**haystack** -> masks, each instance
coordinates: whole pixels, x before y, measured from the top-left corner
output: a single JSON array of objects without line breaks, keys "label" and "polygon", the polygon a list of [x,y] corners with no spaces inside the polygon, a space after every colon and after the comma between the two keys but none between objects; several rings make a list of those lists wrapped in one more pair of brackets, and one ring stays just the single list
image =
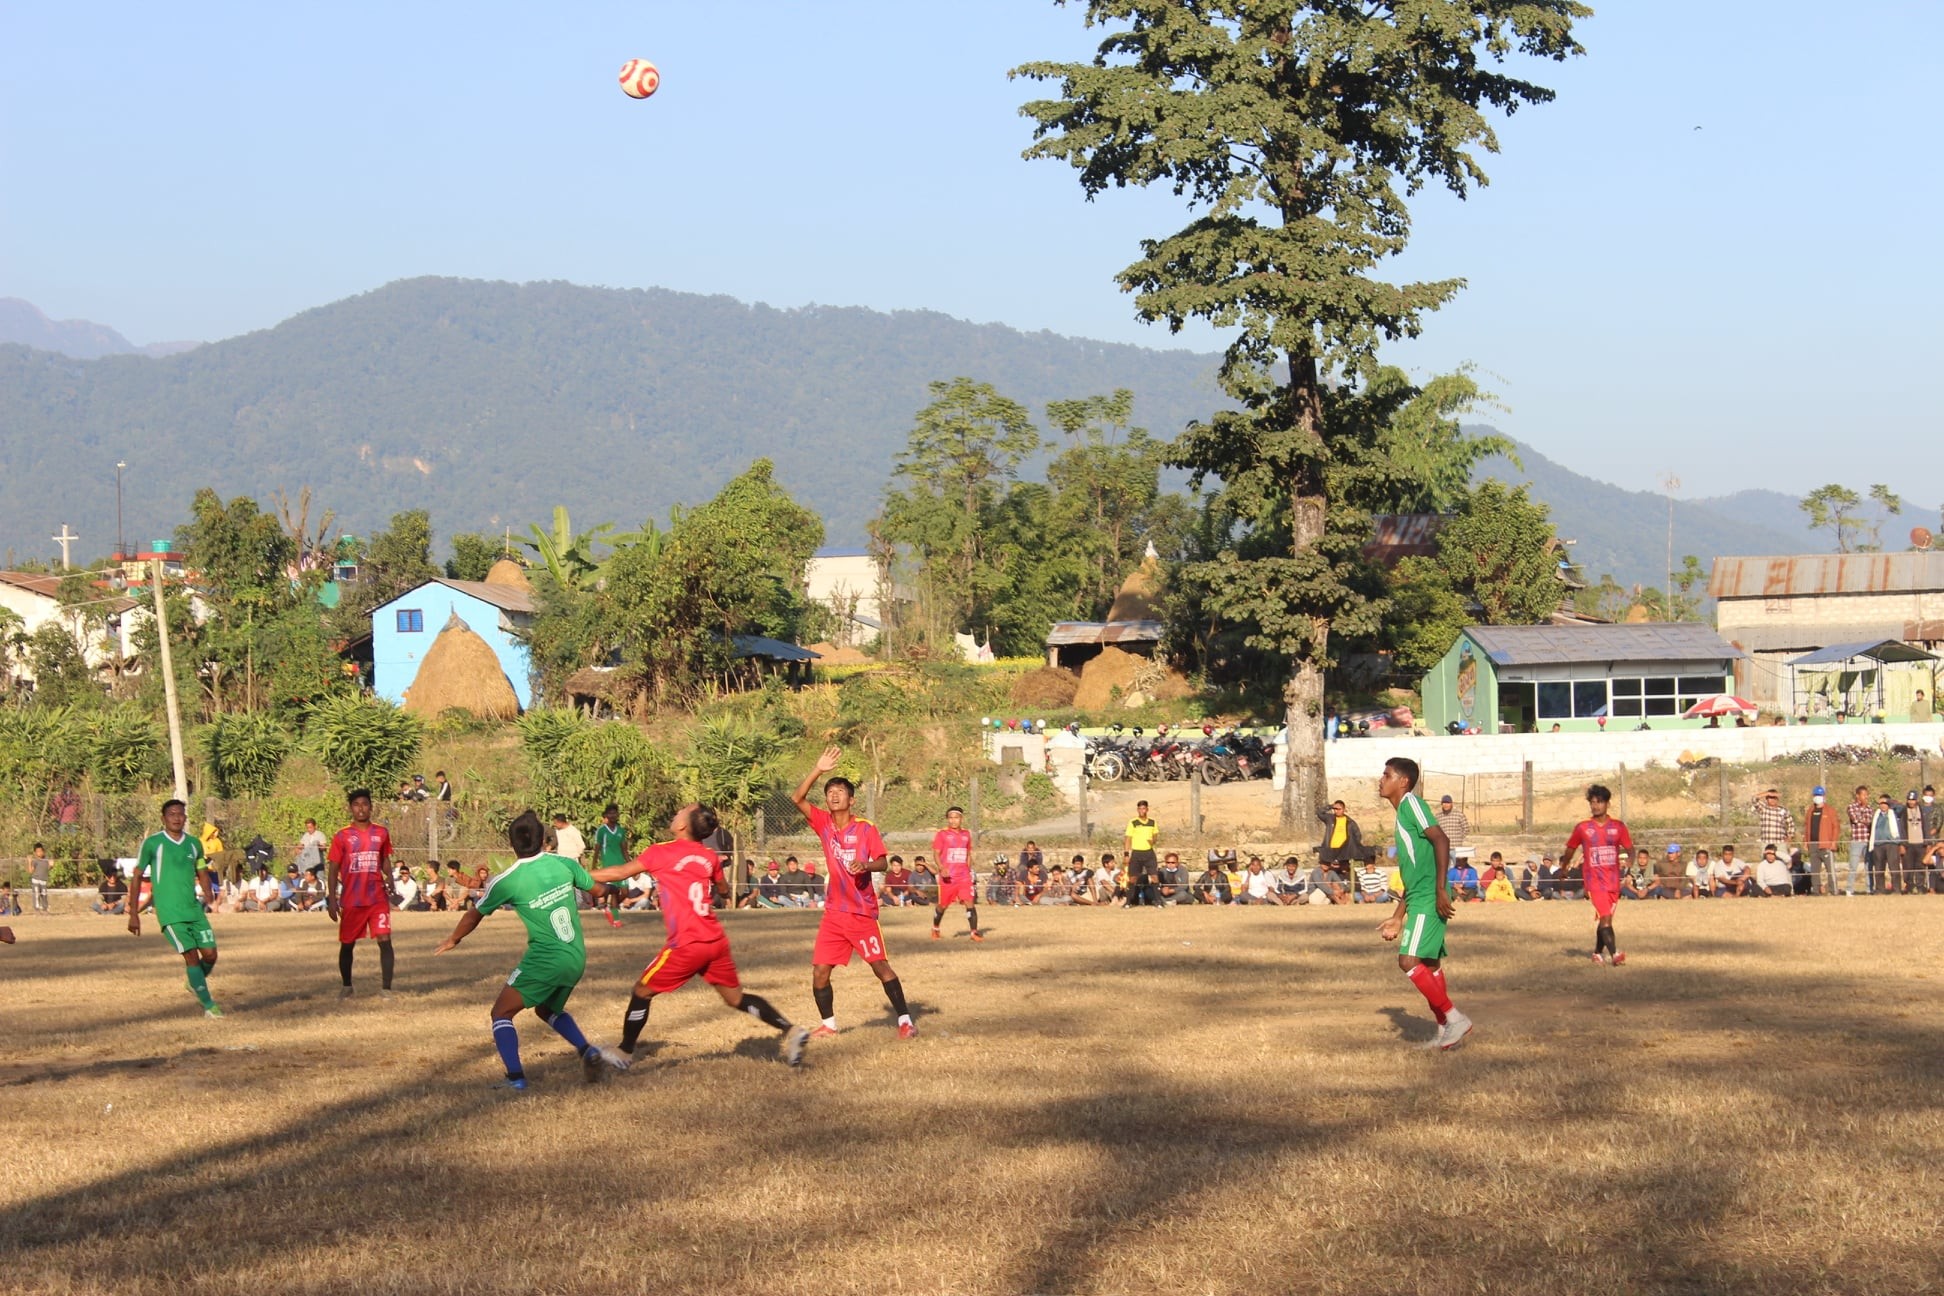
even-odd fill
[{"label": "haystack", "polygon": [[1109,621],[1159,620],[1160,569],[1157,558],[1149,557],[1123,582],[1111,606],[1107,617]]},{"label": "haystack", "polygon": [[404,710],[435,718],[450,709],[463,710],[479,718],[511,719],[521,710],[515,693],[491,647],[454,612],[426,654],[406,695]]},{"label": "haystack", "polygon": [[1148,663],[1147,659],[1110,645],[1083,665],[1078,688],[1072,700],[1072,706],[1085,711],[1098,711],[1114,703],[1113,691],[1118,688],[1123,697],[1133,690],[1137,676]]},{"label": "haystack", "polygon": [[1016,706],[1043,709],[1057,709],[1072,706],[1080,684],[1080,677],[1071,671],[1060,667],[1040,667],[1022,674],[1013,684],[1009,699]]},{"label": "haystack", "polygon": [[808,645],[808,651],[818,654],[819,659],[815,664],[819,666],[858,665],[871,664],[875,659],[854,646],[837,647],[827,642],[821,642]]},{"label": "haystack", "polygon": [[487,584],[508,586],[531,591],[532,586],[525,569],[522,565],[509,558],[503,557],[493,563],[484,580]]}]

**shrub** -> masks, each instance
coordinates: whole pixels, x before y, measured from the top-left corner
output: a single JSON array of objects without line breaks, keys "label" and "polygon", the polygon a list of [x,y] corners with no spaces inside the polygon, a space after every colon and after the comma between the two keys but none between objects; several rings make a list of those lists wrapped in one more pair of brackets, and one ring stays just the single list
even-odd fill
[{"label": "shrub", "polygon": [[215,794],[223,798],[268,796],[274,789],[283,764],[291,748],[289,735],[270,713],[225,713],[203,731],[202,744],[205,765]]},{"label": "shrub", "polygon": [[535,808],[544,812],[563,811],[578,822],[592,822],[610,800],[618,805],[625,820],[658,825],[665,822],[677,805],[677,787],[664,759],[640,730],[623,721],[583,725],[560,745],[544,783],[550,794],[549,805]]},{"label": "shrub", "polygon": [[89,717],[86,745],[87,768],[98,790],[111,793],[130,792],[165,775],[169,769],[166,741],[160,727],[135,704],[124,704]]},{"label": "shrub", "polygon": [[747,813],[765,796],[774,779],[779,761],[794,744],[774,729],[732,714],[720,714],[702,718],[691,732],[688,755],[681,766],[685,795],[712,805],[724,813]]},{"label": "shrub", "polygon": [[382,798],[410,773],[420,752],[421,730],[418,720],[383,699],[336,695],[321,701],[311,708],[305,736],[307,745],[342,789],[368,788]]}]

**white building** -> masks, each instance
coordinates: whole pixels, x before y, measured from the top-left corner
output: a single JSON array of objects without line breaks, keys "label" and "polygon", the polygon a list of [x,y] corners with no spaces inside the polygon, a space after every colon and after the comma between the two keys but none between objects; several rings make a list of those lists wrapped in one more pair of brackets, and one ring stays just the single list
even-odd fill
[{"label": "white building", "polygon": [[806,596],[837,614],[848,643],[863,643],[875,638],[883,628],[884,572],[877,560],[865,549],[828,548],[817,551],[805,568]]},{"label": "white building", "polygon": [[[131,598],[99,590],[88,608],[107,623],[100,630],[92,630],[80,611],[63,607],[57,593],[62,579],[59,574],[0,571],[0,605],[21,618],[23,637],[30,637],[46,625],[57,624],[68,631],[90,667],[97,669],[114,660],[118,650],[125,657],[133,654],[133,631],[146,613]],[[32,681],[32,667],[21,654],[9,653],[6,660],[13,680]]]}]

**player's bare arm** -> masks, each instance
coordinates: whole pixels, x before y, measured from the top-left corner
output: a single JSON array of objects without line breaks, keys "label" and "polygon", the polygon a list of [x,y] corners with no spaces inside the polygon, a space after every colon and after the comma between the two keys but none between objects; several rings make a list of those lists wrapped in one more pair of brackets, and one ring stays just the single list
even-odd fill
[{"label": "player's bare arm", "polygon": [[1425,829],[1424,836],[1433,847],[1435,863],[1434,881],[1435,885],[1434,900],[1436,911],[1441,920],[1449,921],[1455,908],[1447,887],[1447,873],[1450,866],[1450,844],[1447,834],[1434,822]]},{"label": "player's bare arm", "polygon": [[621,882],[646,871],[646,866],[634,861],[621,864],[608,866],[591,871],[590,875],[596,883],[610,884]]},{"label": "player's bare arm", "polygon": [[127,930],[133,935],[141,936],[140,912],[141,907],[139,901],[142,880],[146,870],[144,865],[138,863],[130,877],[130,898],[127,906],[128,912]]},{"label": "player's bare arm", "polygon": [[464,938],[477,928],[481,920],[481,915],[477,909],[465,911],[451,934],[434,950],[434,954],[441,954],[457,947]]},{"label": "player's bare arm", "polygon": [[842,758],[841,748],[835,745],[827,746],[813,768],[792,795],[792,800],[799,810],[806,813],[812,808],[808,798],[820,778],[836,769]]},{"label": "player's bare arm", "polygon": [[325,884],[325,905],[328,917],[335,922],[339,917],[337,897],[338,891],[338,870],[335,860],[327,858]]}]

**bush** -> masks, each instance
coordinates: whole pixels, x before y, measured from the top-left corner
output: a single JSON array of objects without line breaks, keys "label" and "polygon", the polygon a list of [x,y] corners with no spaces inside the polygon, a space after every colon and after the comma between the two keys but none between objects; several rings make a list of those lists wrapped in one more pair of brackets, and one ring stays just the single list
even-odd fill
[{"label": "bush", "polygon": [[165,738],[159,726],[135,704],[126,704],[90,716],[86,746],[87,768],[98,791],[114,793],[130,792],[168,774],[169,764]]},{"label": "bush", "polygon": [[291,748],[289,735],[270,713],[225,713],[203,731],[202,744],[205,765],[216,795],[226,799],[240,796],[263,797],[274,790],[281,768]]},{"label": "bush", "polygon": [[691,732],[688,755],[682,766],[686,796],[710,804],[725,814],[749,812],[766,794],[775,777],[778,763],[794,744],[774,729],[731,714],[720,714],[702,718]]},{"label": "bush", "polygon": [[678,803],[677,787],[662,755],[639,729],[622,721],[583,725],[560,746],[543,783],[550,793],[549,805],[535,808],[545,813],[562,810],[577,822],[591,823],[610,800],[619,805],[624,821],[659,825],[666,822]]},{"label": "bush", "polygon": [[66,708],[35,705],[30,707],[0,706],[0,790],[10,799],[17,797],[36,817],[59,784],[79,780],[87,767],[85,731]]},{"label": "bush", "polygon": [[418,720],[383,699],[342,696],[323,699],[310,710],[305,742],[342,790],[371,789],[381,800],[408,776],[418,759],[422,734]]}]

